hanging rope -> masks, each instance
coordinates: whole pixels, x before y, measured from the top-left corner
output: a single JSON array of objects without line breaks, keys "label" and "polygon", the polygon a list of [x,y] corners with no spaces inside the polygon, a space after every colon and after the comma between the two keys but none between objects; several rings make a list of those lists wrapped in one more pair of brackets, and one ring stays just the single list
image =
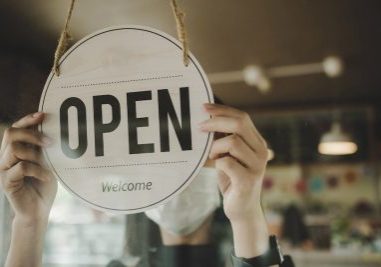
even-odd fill
[{"label": "hanging rope", "polygon": [[[171,0],[171,5],[174,16],[176,21],[176,25],[178,37],[183,47],[183,62],[185,66],[189,66],[189,51],[188,44],[187,35],[185,27],[185,13],[180,10],[176,0]],[[65,24],[64,28],[61,33],[55,53],[54,58],[54,62],[53,66],[54,72],[58,77],[60,74],[59,61],[62,56],[66,51],[68,47],[70,36],[68,28],[74,8],[76,0],[71,0],[71,2]]]},{"label": "hanging rope", "polygon": [[174,14],[176,22],[178,38],[182,44],[183,48],[183,61],[185,66],[189,66],[189,55],[188,57],[189,51],[187,36],[187,33],[185,27],[185,13],[179,9],[177,2],[177,0],[171,0],[171,4],[172,10]]},{"label": "hanging rope", "polygon": [[64,29],[63,30],[60,36],[57,47],[55,52],[53,68],[56,75],[58,76],[60,75],[59,62],[59,61],[61,57],[66,51],[68,47],[70,38],[69,30],[68,29],[68,25],[69,25],[76,0],[71,0],[71,2],[66,20]]}]

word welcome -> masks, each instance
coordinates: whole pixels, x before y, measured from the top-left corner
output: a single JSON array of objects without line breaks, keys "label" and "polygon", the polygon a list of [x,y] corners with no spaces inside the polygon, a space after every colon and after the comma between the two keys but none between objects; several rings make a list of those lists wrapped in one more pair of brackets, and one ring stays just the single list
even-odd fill
[{"label": "word welcome", "polygon": [[149,192],[152,188],[152,182],[141,182],[131,183],[119,181],[119,183],[107,182],[102,182],[102,192],[112,192],[131,191],[143,191],[148,190]]},{"label": "word welcome", "polygon": [[[157,94],[159,123],[160,147],[160,152],[167,152],[170,150],[169,125],[169,120],[171,121],[181,148],[183,151],[192,149],[191,119],[189,93],[189,87],[179,87],[180,107],[181,107],[180,116],[176,112],[168,89],[160,89]],[[60,107],[60,122],[61,148],[63,152],[67,157],[75,159],[80,157],[86,152],[88,145],[88,135],[87,110],[86,106],[82,100],[76,97],[70,97],[63,101]],[[121,109],[119,100],[114,95],[99,95],[93,96],[93,112],[95,156],[99,157],[104,155],[104,135],[112,132],[117,129],[121,121]],[[129,154],[154,153],[154,143],[146,143],[142,144],[138,142],[138,127],[149,127],[149,117],[137,117],[137,106],[139,101],[145,101],[152,100],[152,91],[140,91],[126,93],[127,101],[127,114]],[[70,147],[69,142],[69,116],[68,112],[70,108],[75,108],[77,112],[78,122],[78,146],[74,148]],[[112,115],[111,122],[103,123],[103,105],[107,105],[111,107]]]}]

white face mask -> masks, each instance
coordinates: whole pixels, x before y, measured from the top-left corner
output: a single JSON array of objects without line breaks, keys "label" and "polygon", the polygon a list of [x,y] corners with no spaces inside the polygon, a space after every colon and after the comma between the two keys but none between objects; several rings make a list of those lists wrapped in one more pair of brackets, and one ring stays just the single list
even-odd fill
[{"label": "white face mask", "polygon": [[191,233],[198,229],[211,214],[219,207],[221,202],[219,192],[217,181],[218,174],[216,169],[212,168],[203,167],[200,172],[186,189],[182,193],[163,205],[147,211],[144,213],[162,228],[171,233],[177,235],[186,235]]}]

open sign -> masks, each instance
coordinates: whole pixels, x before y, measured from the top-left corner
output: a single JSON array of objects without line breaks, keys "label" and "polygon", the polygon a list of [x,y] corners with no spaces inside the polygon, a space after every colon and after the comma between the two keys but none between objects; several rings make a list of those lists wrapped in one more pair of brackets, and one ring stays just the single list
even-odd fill
[{"label": "open sign", "polygon": [[[169,152],[169,120],[171,120],[173,127],[182,150],[192,150],[192,140],[190,122],[189,87],[182,87],[180,89],[181,123],[179,121],[169,94],[168,89],[160,89],[157,93],[159,130],[157,129],[160,136],[160,152]],[[74,159],[81,157],[86,151],[88,146],[86,106],[80,98],[74,97],[69,97],[60,105],[60,123],[61,145],[62,151],[67,156]],[[120,125],[121,119],[121,109],[119,101],[115,96],[109,95],[97,95],[93,97],[94,141],[95,157],[104,156],[104,134],[112,132]],[[149,153],[155,152],[154,143],[139,144],[138,139],[138,127],[149,127],[149,117],[143,117],[137,118],[136,109],[137,102],[152,100],[152,91],[142,91],[138,92],[130,92],[126,94],[127,98],[128,140],[130,154]],[[77,148],[71,148],[69,140],[69,117],[68,112],[70,108],[75,108],[77,113],[78,125],[78,138],[79,142]],[[111,108],[111,120],[104,123],[102,106],[107,105]]]},{"label": "open sign", "polygon": [[124,213],[140,212],[155,206],[168,200],[181,191],[191,182],[205,162],[212,140],[211,134],[199,132],[197,124],[209,117],[202,109],[202,103],[213,102],[212,92],[205,74],[193,55],[190,55],[190,63],[188,67],[183,66],[181,45],[174,38],[154,29],[137,26],[124,26],[105,29],[88,36],[73,46],[62,58],[60,63],[61,75],[57,77],[51,73],[46,83],[40,102],[40,110],[48,114],[47,118],[41,126],[40,130],[54,141],[53,145],[45,149],[45,156],[56,176],[67,189],[85,202],[98,209]]}]

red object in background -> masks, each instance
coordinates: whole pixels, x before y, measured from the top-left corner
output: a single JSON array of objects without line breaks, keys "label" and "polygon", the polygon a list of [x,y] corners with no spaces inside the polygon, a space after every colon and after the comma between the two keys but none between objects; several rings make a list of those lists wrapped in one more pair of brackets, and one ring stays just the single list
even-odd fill
[{"label": "red object in background", "polygon": [[274,185],[273,178],[271,177],[265,177],[263,183],[263,189],[268,190],[270,190],[273,186]]},{"label": "red object in background", "polygon": [[327,183],[328,187],[332,189],[336,188],[339,184],[339,181],[337,177],[335,176],[329,176],[327,179]]},{"label": "red object in background", "polygon": [[305,179],[301,179],[295,184],[295,188],[298,193],[302,193],[301,194],[306,192],[307,190],[307,181],[306,183]]},{"label": "red object in background", "polygon": [[352,171],[348,171],[345,175],[345,179],[348,184],[353,184],[355,181],[356,183],[356,181],[358,177],[356,172]]}]

